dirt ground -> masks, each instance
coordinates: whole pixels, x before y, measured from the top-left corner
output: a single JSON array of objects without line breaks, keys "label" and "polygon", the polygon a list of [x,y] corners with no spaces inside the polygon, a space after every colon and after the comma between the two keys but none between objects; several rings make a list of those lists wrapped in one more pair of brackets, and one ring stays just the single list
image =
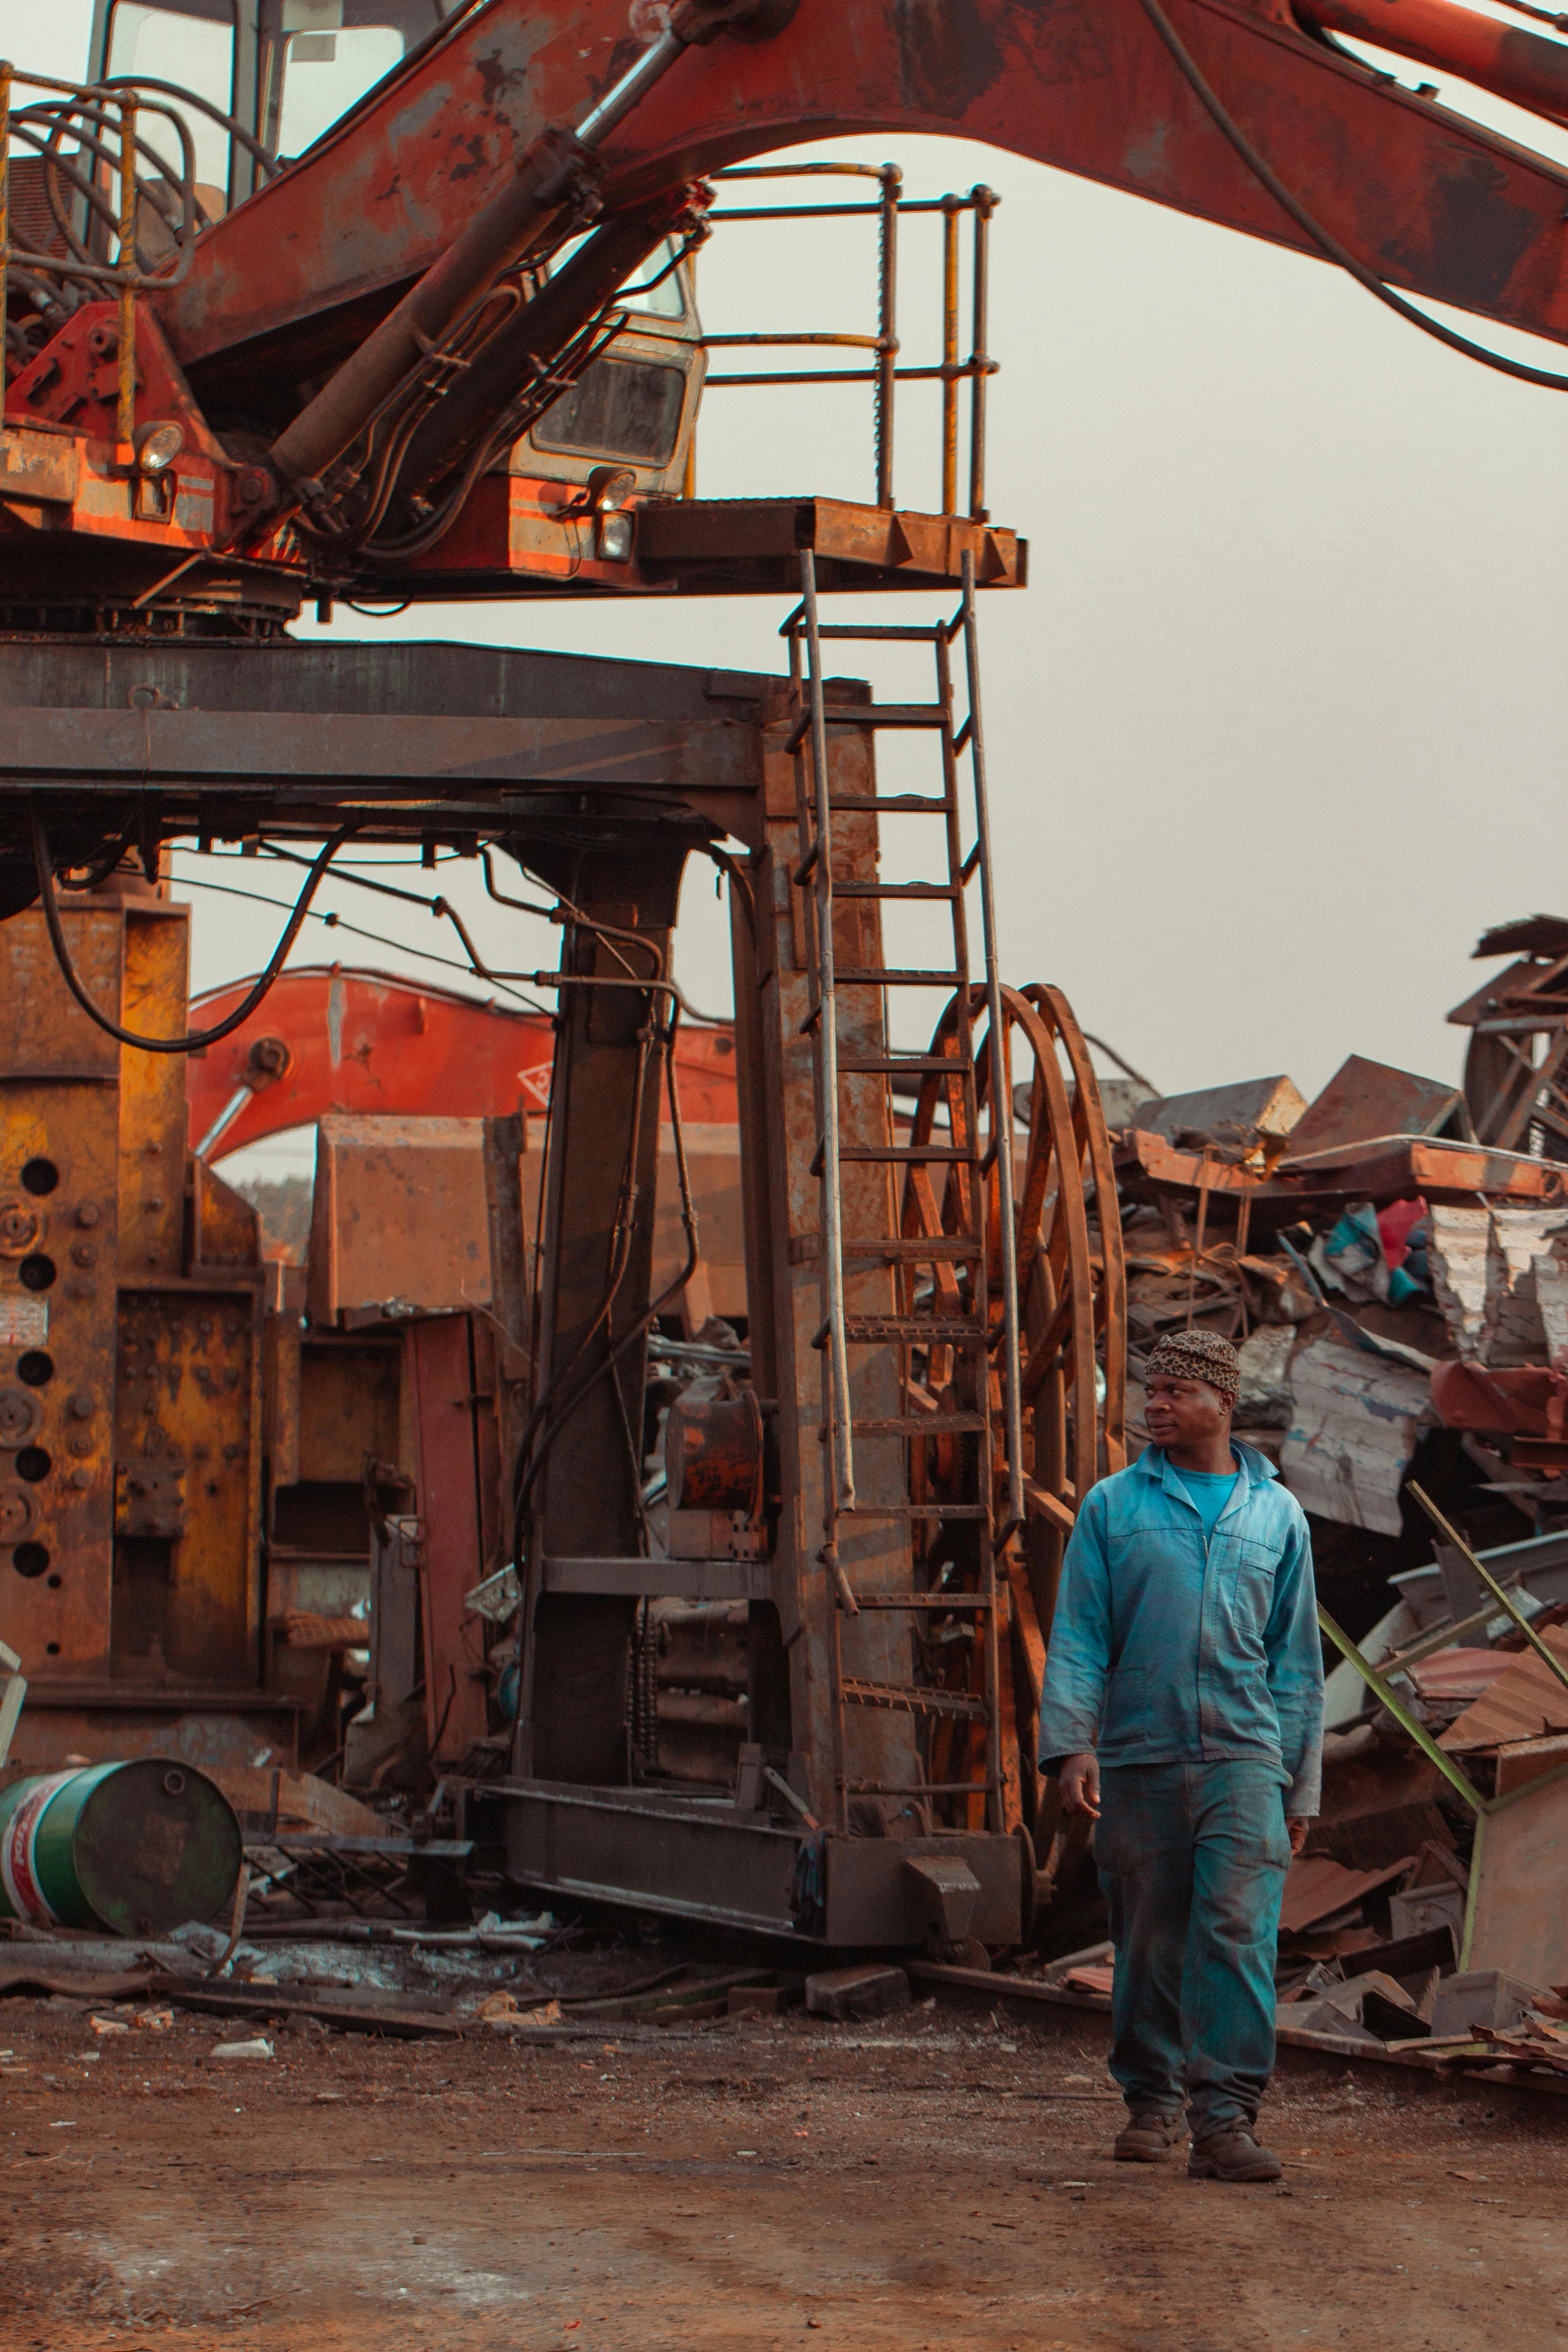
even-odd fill
[{"label": "dirt ground", "polygon": [[1266,2111],[1266,2134],[1289,2163],[1280,2188],[1226,2188],[1108,2158],[1117,2116],[1098,2042],[921,2010],[874,2025],[726,2020],[688,2032],[526,2047],[484,2032],[446,2043],[278,2032],[271,2060],[215,2062],[212,2048],[237,2030],[200,2020],[98,2040],[78,2004],[14,2000],[0,2008],[4,2265],[0,2343],[7,2352],[583,2352],[591,2346],[752,2352],[811,2342],[889,2352],[1251,2352],[1373,2347],[1384,2352],[1547,2347],[1568,2336],[1568,2242],[1562,2229],[1568,2119],[1396,2094],[1363,2074],[1281,2083]]}]

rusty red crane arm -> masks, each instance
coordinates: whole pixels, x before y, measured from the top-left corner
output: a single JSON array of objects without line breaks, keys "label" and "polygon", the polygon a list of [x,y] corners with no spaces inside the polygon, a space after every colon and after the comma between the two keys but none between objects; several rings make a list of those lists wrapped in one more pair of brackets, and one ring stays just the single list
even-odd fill
[{"label": "rusty red crane arm", "polygon": [[[509,1115],[520,1107],[540,1118],[548,1104],[555,1036],[549,1014],[526,1013],[385,972],[334,965],[293,967],[281,974],[267,1002],[221,1044],[187,1066],[190,1146],[216,1158],[332,1113],[477,1118]],[[676,1037],[676,1067],[683,1119],[733,1127],[738,1118],[732,1030],[726,1024],[691,1028],[683,1023]],[[192,1000],[193,1025],[215,1024],[243,1001],[250,982],[237,979]]]},{"label": "rusty red crane arm", "polygon": [[[768,39],[724,38],[689,52],[605,144],[612,206],[768,149],[853,131],[943,133],[989,143],[1289,247],[1318,249],[1255,176],[1182,78],[1139,0],[805,0]],[[491,0],[468,12],[299,163],[204,236],[185,280],[157,301],[175,351],[204,398],[240,387],[261,368],[302,380],[341,362],[418,273],[430,267],[548,127],[571,123],[637,58],[622,0],[577,0],[542,9]],[[1333,47],[1283,4],[1250,8],[1224,0],[1172,0],[1170,17],[1207,81],[1255,146],[1331,236],[1393,285],[1558,340],[1568,340],[1567,178],[1544,160],[1399,87]],[[1502,27],[1446,0],[1300,0],[1300,16],[1406,49],[1560,119],[1568,47]]]}]

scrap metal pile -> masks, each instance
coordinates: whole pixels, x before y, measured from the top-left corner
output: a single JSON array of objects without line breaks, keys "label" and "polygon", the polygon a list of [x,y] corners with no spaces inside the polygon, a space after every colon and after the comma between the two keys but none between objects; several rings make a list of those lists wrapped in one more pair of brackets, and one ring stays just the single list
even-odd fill
[{"label": "scrap metal pile", "polygon": [[[1283,2039],[1421,2065],[1568,2072],[1568,1164],[1550,1156],[1568,1141],[1560,1005],[1568,963],[1568,924],[1540,917],[1485,935],[1477,954],[1521,957],[1449,1017],[1473,1031],[1463,1090],[1352,1055],[1310,1105],[1285,1076],[1140,1103],[1133,1085],[1106,1087],[1123,1208],[1130,1344],[1129,1453],[1144,1444],[1138,1375],[1145,1351],[1162,1331],[1197,1324],[1238,1343],[1244,1375],[1237,1433],[1273,1459],[1311,1520],[1329,1660],[1322,1813],[1287,1880],[1278,1976]],[[1065,1955],[1045,1975],[1076,1999],[1103,1998],[1097,1949]]]}]

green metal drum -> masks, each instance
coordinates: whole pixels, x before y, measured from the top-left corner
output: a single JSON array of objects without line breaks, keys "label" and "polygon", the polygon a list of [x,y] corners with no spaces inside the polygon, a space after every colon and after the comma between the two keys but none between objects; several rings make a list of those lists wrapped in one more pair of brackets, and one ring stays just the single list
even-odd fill
[{"label": "green metal drum", "polygon": [[42,1926],[99,1927],[124,1936],[158,1935],[192,1921],[209,1922],[231,1901],[243,1857],[242,1832],[233,1809],[215,1783],[185,1762],[153,1758],[102,1764],[17,1781],[0,1791],[0,1914]]}]

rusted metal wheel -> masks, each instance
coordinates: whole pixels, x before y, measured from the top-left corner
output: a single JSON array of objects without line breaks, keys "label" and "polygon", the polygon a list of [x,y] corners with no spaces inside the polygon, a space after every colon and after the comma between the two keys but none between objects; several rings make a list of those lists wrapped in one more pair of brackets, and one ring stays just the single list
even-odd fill
[{"label": "rusted metal wheel", "polygon": [[[1014,1685],[1024,1809],[1032,1820],[1037,1811],[1035,1762],[1040,1687],[1065,1548],[1079,1506],[1097,1480],[1125,1466],[1126,1310],[1122,1244],[1110,1139],[1089,1052],[1069,1005],[1060,990],[1036,984],[1021,992],[1003,991],[1015,1112],[1027,1115],[1028,1139],[1016,1190],[1027,1520],[1009,1556]],[[1026,1055],[1033,1062],[1026,1079],[1020,1066]]]},{"label": "rusted metal wheel", "polygon": [[[1062,992],[1037,984],[1021,993],[1004,990],[1016,1111],[1021,1107],[1017,1046],[1020,1039],[1034,1055],[1026,1103],[1029,1137],[1016,1199],[1024,1359],[1020,1378],[1037,1516],[1063,1530],[1096,1480],[1125,1466],[1126,1313],[1122,1245],[1110,1140],[1087,1046]],[[1070,1097],[1061,1065],[1064,1057],[1073,1084]]]},{"label": "rusted metal wheel", "polygon": [[[1026,1523],[1011,1536],[998,1562],[996,1644],[956,1638],[963,1627],[931,1623],[924,1669],[943,1686],[984,1695],[993,1657],[1010,1823],[1034,1814],[1034,1741],[1044,1657],[1065,1544],[1079,1502],[1098,1478],[1123,1466],[1126,1334],[1123,1262],[1110,1147],[1087,1045],[1061,991],[1039,986],[1002,992],[1004,1061],[1014,1122],[1026,1118],[1027,1142],[1014,1150]],[[947,1590],[979,1592],[986,1584],[982,1546],[1004,1532],[1006,1478],[999,1329],[1002,1320],[1000,1187],[995,1154],[974,1150],[990,1109],[992,1057],[982,991],[970,990],[968,1011],[956,997],[938,1023],[929,1058],[952,1061],[953,1072],[927,1070],[913,1110],[900,1233],[934,1242],[938,1255],[904,1271],[907,1313],[924,1302],[935,1319],[983,1323],[992,1344],[932,1345],[908,1372],[908,1392],[938,1423],[937,1434],[910,1443],[910,1500],[933,1515],[917,1522],[917,1573],[943,1574]],[[981,1727],[946,1722],[933,1731],[931,1779],[952,1784],[977,1769]],[[940,1427],[967,1418],[984,1425],[966,1431]]]}]

